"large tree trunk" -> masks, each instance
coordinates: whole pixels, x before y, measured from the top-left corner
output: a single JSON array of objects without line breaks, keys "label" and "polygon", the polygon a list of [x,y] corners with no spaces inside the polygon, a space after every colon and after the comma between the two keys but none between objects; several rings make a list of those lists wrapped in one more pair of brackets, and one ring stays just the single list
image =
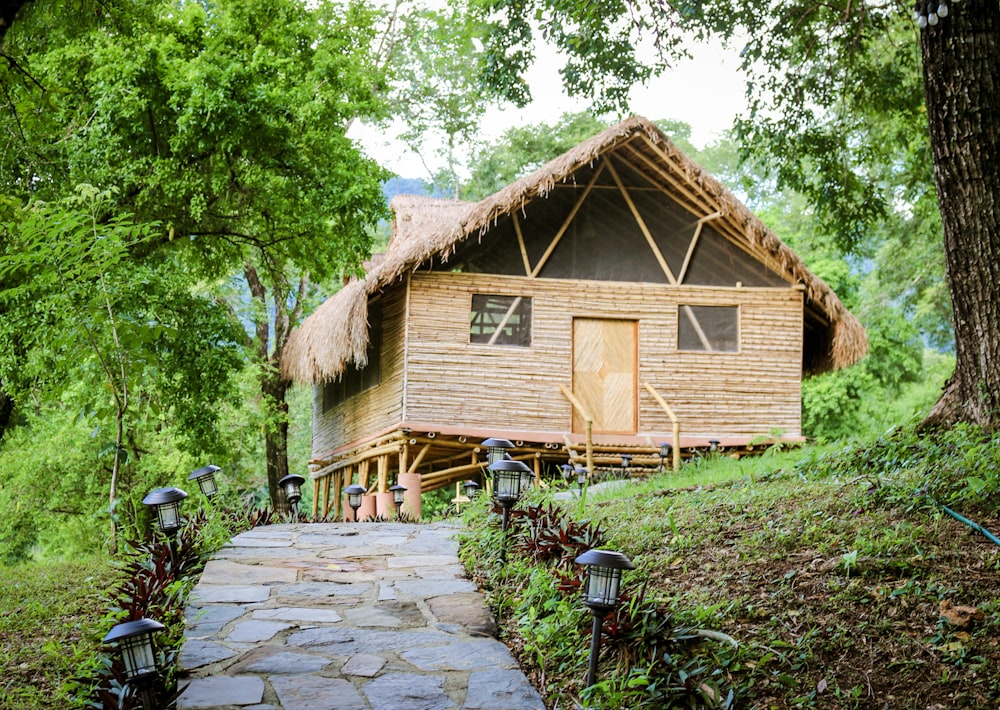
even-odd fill
[{"label": "large tree trunk", "polygon": [[965,421],[992,429],[1000,425],[1000,138],[1000,4],[995,0],[965,0],[948,4],[950,12],[935,25],[920,29],[926,102],[938,200],[942,219],[948,279],[954,314],[956,368],[942,396],[924,423],[928,426],[946,426]]}]

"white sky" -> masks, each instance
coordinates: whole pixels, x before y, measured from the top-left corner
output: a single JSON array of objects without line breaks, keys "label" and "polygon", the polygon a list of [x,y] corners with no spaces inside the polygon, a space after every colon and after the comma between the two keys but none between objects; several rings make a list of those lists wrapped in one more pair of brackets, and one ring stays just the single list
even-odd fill
[{"label": "white sky", "polygon": [[[724,49],[718,44],[705,44],[691,48],[692,58],[682,62],[646,86],[635,89],[632,94],[632,112],[652,120],[675,119],[688,123],[692,128],[692,143],[701,148],[732,125],[734,117],[746,108],[745,82],[738,70],[739,60],[736,50]],[[496,140],[509,127],[555,121],[564,112],[585,110],[585,102],[571,100],[563,91],[558,71],[561,62],[554,55],[537,62],[527,77],[535,101],[525,108],[488,109],[479,134],[484,141]],[[419,159],[387,132],[356,122],[348,134],[359,141],[369,155],[385,167],[404,177],[429,177]]]}]

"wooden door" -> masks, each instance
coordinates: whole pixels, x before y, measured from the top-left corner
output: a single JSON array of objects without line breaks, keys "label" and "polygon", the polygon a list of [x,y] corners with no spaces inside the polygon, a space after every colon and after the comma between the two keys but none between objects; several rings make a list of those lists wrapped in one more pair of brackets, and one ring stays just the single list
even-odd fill
[{"label": "wooden door", "polygon": [[[636,434],[637,413],[637,321],[575,318],[573,322],[573,394],[593,418],[593,433]],[[584,419],[574,407],[572,427],[574,432],[584,432]]]}]

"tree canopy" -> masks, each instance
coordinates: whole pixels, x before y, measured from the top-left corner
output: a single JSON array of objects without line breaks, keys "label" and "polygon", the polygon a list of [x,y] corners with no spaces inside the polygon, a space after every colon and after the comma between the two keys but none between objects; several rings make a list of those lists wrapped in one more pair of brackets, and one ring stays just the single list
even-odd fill
[{"label": "tree canopy", "polygon": [[[941,219],[950,300],[954,308],[956,371],[928,424],[950,425],[961,420],[990,427],[1000,426],[1000,407],[991,393],[1000,388],[1000,309],[1000,278],[993,255],[1000,247],[1000,222],[994,202],[1000,190],[1000,98],[994,88],[1000,60],[1000,5],[993,0],[954,3],[918,2],[916,7],[890,0],[818,4],[797,0],[768,8],[743,0],[712,0],[700,3],[663,4],[641,0],[602,3],[505,0],[484,0],[476,6],[491,19],[485,77],[502,95],[523,103],[529,98],[520,79],[536,41],[551,41],[568,52],[563,75],[570,93],[593,91],[598,104],[626,110],[625,95],[610,89],[617,77],[630,80],[663,68],[683,51],[683,41],[715,35],[741,50],[751,108],[735,127],[744,153],[771,167],[779,188],[788,186],[805,195],[826,231],[854,250],[864,246],[871,231],[890,215],[911,213],[919,229],[935,229],[934,206]],[[918,305],[933,299],[934,284],[923,283],[912,297]],[[654,60],[644,62],[638,49],[644,40],[661,49]]]}]

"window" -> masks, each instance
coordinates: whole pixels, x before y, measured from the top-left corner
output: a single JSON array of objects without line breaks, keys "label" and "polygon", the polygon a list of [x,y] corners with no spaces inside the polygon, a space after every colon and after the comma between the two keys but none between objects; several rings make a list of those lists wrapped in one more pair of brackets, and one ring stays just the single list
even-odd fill
[{"label": "window", "polygon": [[684,351],[723,352],[739,352],[739,308],[735,306],[702,306],[680,305],[678,316],[678,349]]},{"label": "window", "polygon": [[323,412],[327,411],[338,404],[380,383],[380,358],[382,335],[382,310],[380,301],[369,302],[368,310],[369,326],[367,351],[367,365],[360,369],[349,365],[337,380],[325,384],[323,390]]},{"label": "window", "polygon": [[473,294],[470,318],[470,343],[527,347],[531,345],[531,299],[526,297]]}]

